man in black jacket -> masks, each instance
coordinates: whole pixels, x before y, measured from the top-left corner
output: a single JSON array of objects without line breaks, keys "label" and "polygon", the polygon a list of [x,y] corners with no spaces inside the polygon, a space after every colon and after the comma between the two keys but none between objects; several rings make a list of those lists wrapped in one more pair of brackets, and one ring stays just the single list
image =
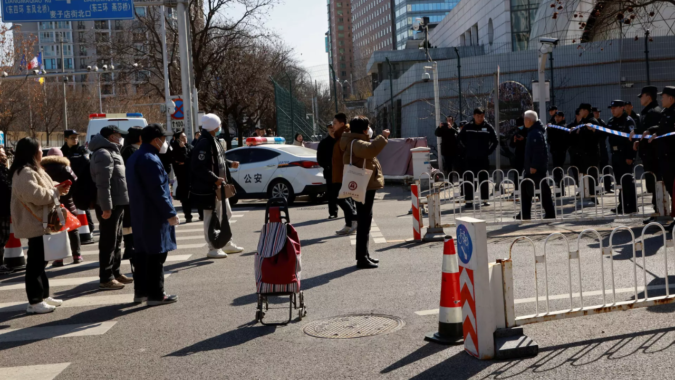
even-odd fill
[{"label": "man in black jacket", "polygon": [[203,208],[204,222],[204,231],[205,239],[209,247],[208,258],[226,258],[228,253],[239,253],[245,249],[237,246],[231,239],[223,249],[216,249],[209,240],[208,236],[209,224],[214,213],[226,212],[228,217],[228,223],[231,218],[231,210],[229,201],[226,201],[226,210],[221,210],[221,204],[216,198],[216,192],[220,187],[230,182],[229,168],[235,169],[239,167],[239,162],[230,161],[226,159],[225,151],[220,143],[215,137],[221,127],[221,120],[216,114],[206,114],[202,119],[202,128],[204,132],[194,148],[191,159],[190,200],[192,207]]},{"label": "man in black jacket", "polygon": [[[615,180],[621,183],[621,190],[619,194],[619,206],[611,211],[619,214],[630,214],[636,212],[637,208],[635,200],[635,187],[633,179],[633,167],[636,153],[633,149],[633,142],[625,137],[608,134],[609,145],[612,153],[612,165],[614,172]],[[630,134],[635,130],[635,122],[624,110],[625,103],[620,100],[614,100],[609,107],[613,116],[607,123],[606,127],[613,130]]]},{"label": "man in black jacket", "polygon": [[[599,166],[600,174],[610,174],[610,172],[602,170],[609,164],[610,160],[610,156],[607,149],[607,135],[600,133],[602,134],[598,134],[599,138],[599,143],[600,157]],[[592,107],[592,111],[594,118],[598,121],[597,125],[605,127],[608,125],[600,117],[601,110],[597,107]],[[613,194],[611,178],[606,176],[603,180],[604,184],[604,188],[607,193]],[[620,179],[616,178],[617,182]]]},{"label": "man in black jacket", "polygon": [[[534,183],[534,187],[529,181],[523,183],[522,214],[522,219],[527,220],[531,219],[532,198],[534,194],[535,187],[541,187],[542,205],[545,212],[544,219],[554,219],[556,215],[551,195],[551,191],[549,186],[548,181],[542,181],[546,176],[546,172],[548,168],[548,149],[546,139],[546,131],[535,111],[526,111],[524,115],[524,125],[528,130],[524,162],[525,178],[531,179]],[[521,213],[514,218],[520,220]]]},{"label": "man in black jacket", "polygon": [[673,197],[673,183],[675,179],[675,136],[661,138],[654,142],[656,137],[675,132],[675,87],[671,86],[666,86],[661,94],[663,110],[658,125],[650,127],[647,131],[643,133],[643,139],[648,132],[653,135],[648,141],[649,144],[656,145],[658,154],[658,160],[660,167],[661,177],[665,187],[672,199]]},{"label": "man in black jacket", "polygon": [[[552,128],[546,128],[547,137],[547,141],[549,145],[552,161],[553,172],[552,172],[556,186],[560,187],[564,174],[565,176],[564,168],[570,136],[569,133],[563,130]],[[564,113],[559,111],[555,113],[554,122],[550,124],[565,127],[566,125]],[[562,194],[564,197],[564,187],[561,187]]]},{"label": "man in black jacket", "polygon": [[90,174],[90,163],[87,149],[79,144],[79,135],[77,131],[72,129],[64,131],[64,136],[65,142],[61,149],[64,157],[70,161],[71,167],[74,173],[78,178],[78,182],[74,183],[70,191],[73,196],[73,200],[77,208],[85,212],[88,223],[90,234],[81,236],[81,244],[88,244],[94,242],[90,235],[94,230],[94,223],[90,213],[89,209],[94,207],[96,189]]},{"label": "man in black jacket", "polygon": [[[489,157],[498,146],[498,140],[494,129],[489,123],[485,122],[485,111],[481,108],[475,108],[473,114],[473,120],[464,127],[460,132],[458,136],[458,145],[462,148],[465,153],[465,160],[466,170],[472,172],[474,176],[478,176],[478,183],[482,185],[480,191],[484,206],[490,205],[487,201],[489,194],[488,174],[486,172],[478,173],[484,170],[489,170]],[[465,185],[464,191],[466,203],[466,207],[472,207],[474,196],[473,191],[470,186]]]},{"label": "man in black jacket", "polygon": [[550,124],[554,124],[556,123],[555,118],[558,112],[558,108],[556,106],[552,106],[548,108],[549,115],[549,119],[548,123]]},{"label": "man in black jacket", "polygon": [[[594,180],[589,180],[589,194],[591,197],[595,196],[595,187],[598,183],[600,156],[600,141],[602,137],[606,137],[604,133],[588,126],[584,126],[571,133],[574,135],[576,134],[580,157],[580,163],[579,170],[581,174],[591,176]],[[598,121],[591,115],[591,105],[587,103],[582,103],[579,107],[579,113],[581,120],[579,124],[584,125],[589,124],[598,125]],[[595,203],[598,203],[596,198]]]},{"label": "man in black jacket", "polygon": [[327,136],[323,139],[322,139],[317,148],[317,162],[323,169],[323,173],[326,183],[328,191],[329,219],[338,219],[337,196],[337,192],[333,191],[332,184],[332,160],[333,148],[336,141],[333,134],[334,133],[332,124],[328,124],[326,127],[328,132]]},{"label": "man in black jacket", "polygon": [[443,171],[446,176],[455,169],[455,159],[457,155],[457,137],[459,133],[458,129],[454,124],[454,118],[451,116],[446,117],[446,122],[437,127],[435,131],[435,136],[442,138],[440,149],[441,158],[443,161]]},{"label": "man in black jacket", "polygon": [[[656,212],[655,182],[660,179],[660,170],[656,146],[649,144],[647,140],[633,140],[634,144],[633,149],[638,151],[643,164],[643,168],[645,173],[643,178],[645,179],[647,191],[652,194],[652,204]],[[640,119],[636,129],[636,134],[642,134],[650,127],[658,125],[661,115],[662,109],[658,104],[656,100],[658,90],[656,86],[644,86],[639,96],[641,105],[644,107],[640,115]],[[643,221],[646,224],[655,221],[657,217],[651,217]],[[653,173],[653,175],[648,173],[647,172]]]},{"label": "man in black jacket", "polygon": [[[134,241],[132,227],[132,218],[130,205],[125,205],[124,210],[123,221],[122,225],[123,229],[123,239],[125,248],[122,260],[128,260],[133,261],[132,259],[134,251]],[[127,136],[124,141],[124,145],[120,152],[120,153],[126,166],[126,164],[131,155],[139,149],[141,144],[141,132],[144,128],[139,126],[136,126],[129,128]]]}]

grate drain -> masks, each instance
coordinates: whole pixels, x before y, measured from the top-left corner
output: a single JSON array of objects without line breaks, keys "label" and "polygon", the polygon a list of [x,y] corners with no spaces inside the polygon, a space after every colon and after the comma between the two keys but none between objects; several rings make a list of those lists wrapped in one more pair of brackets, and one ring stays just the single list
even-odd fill
[{"label": "grate drain", "polygon": [[386,334],[401,329],[405,324],[402,319],[394,316],[373,314],[355,314],[335,317],[323,320],[315,321],[305,325],[304,332],[308,335],[319,338],[340,339],[347,339],[379,335]]}]

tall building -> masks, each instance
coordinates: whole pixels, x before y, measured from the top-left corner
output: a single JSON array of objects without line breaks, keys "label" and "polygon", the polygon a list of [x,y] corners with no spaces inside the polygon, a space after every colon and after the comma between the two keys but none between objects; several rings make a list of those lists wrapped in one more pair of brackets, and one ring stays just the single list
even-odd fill
[{"label": "tall building", "polygon": [[411,29],[416,18],[429,17],[429,23],[438,23],[443,20],[448,13],[459,3],[459,0],[436,0],[432,2],[428,0],[394,0],[396,4],[395,7],[395,24],[396,32],[397,50],[404,49],[406,45],[406,41],[414,38],[414,33]]},{"label": "tall building", "polygon": [[360,77],[365,75],[365,68],[368,60],[374,51],[383,50],[394,50],[396,42],[394,32],[395,28],[393,10],[394,0],[354,0],[351,7],[352,11],[352,29],[353,35],[355,71]]},{"label": "tall building", "polygon": [[328,20],[329,30],[326,37],[326,46],[329,57],[329,64],[332,65],[336,79],[340,81],[342,89],[349,91],[351,84],[353,69],[352,18],[351,0],[328,0],[327,4],[328,12]]},{"label": "tall building", "polygon": [[[145,26],[137,20],[99,20],[95,21],[65,21],[29,22],[18,24],[12,29],[14,41],[34,41],[25,53],[27,62],[42,51],[43,67],[47,72],[69,72],[86,70],[88,66],[97,66],[101,68],[105,65],[114,65],[116,69],[121,69],[146,55],[147,33]],[[115,96],[122,89],[116,82],[116,77],[122,74],[102,73],[98,76],[76,75],[70,83],[73,87],[78,83],[100,80],[101,97]],[[135,93],[138,86],[147,81],[147,73],[143,71],[134,73],[128,82],[131,84],[130,90]],[[133,49],[127,49],[124,59],[115,50],[129,41],[120,42],[120,39],[133,38]],[[135,11],[140,18],[146,15],[146,7],[136,6]],[[174,10],[169,8],[170,19]]]}]

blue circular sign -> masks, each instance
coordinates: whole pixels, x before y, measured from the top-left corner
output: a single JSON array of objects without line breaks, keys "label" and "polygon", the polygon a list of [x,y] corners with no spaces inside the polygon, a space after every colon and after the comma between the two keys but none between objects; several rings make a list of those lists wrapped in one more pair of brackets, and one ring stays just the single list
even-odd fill
[{"label": "blue circular sign", "polygon": [[472,244],[471,238],[468,229],[463,225],[459,225],[457,228],[457,238],[458,254],[460,259],[464,264],[468,264],[471,258],[473,249]]}]

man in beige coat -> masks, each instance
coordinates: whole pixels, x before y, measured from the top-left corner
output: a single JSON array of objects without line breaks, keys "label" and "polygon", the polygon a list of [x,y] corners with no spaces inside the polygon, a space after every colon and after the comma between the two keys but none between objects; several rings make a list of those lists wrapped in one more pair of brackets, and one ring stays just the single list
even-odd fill
[{"label": "man in beige coat", "polygon": [[340,149],[344,151],[343,164],[349,164],[351,158],[351,163],[359,168],[364,167],[364,160],[366,169],[372,170],[372,174],[367,187],[365,202],[355,202],[357,211],[357,223],[356,252],[357,268],[366,269],[377,268],[379,260],[370,257],[368,250],[369,236],[372,221],[374,200],[376,191],[384,187],[384,179],[381,166],[376,157],[384,148],[388,142],[390,130],[384,130],[381,135],[370,142],[373,132],[369,125],[369,119],[363,116],[358,116],[350,121],[350,132],[343,134],[340,140]]}]

